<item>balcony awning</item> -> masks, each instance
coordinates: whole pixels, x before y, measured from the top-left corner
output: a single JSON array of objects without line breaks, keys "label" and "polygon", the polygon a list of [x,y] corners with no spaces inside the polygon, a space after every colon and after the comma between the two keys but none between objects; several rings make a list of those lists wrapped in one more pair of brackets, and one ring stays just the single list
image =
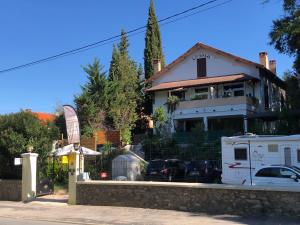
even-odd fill
[{"label": "balcony awning", "polygon": [[193,87],[218,84],[226,83],[241,82],[249,80],[255,80],[257,81],[258,79],[245,74],[233,74],[235,75],[230,75],[205,78],[202,78],[190,80],[186,80],[170,82],[161,83],[150,88],[145,91],[150,92],[158,91],[174,89],[181,88]]}]

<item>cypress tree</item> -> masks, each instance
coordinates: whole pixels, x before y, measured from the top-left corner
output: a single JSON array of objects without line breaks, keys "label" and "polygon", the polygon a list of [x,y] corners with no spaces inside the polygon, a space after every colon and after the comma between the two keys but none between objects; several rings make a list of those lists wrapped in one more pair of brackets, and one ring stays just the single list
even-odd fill
[{"label": "cypress tree", "polygon": [[127,57],[128,57],[128,51],[129,43],[127,39],[126,33],[122,28],[121,33],[121,40],[118,46],[118,49],[121,55]]},{"label": "cypress tree", "polygon": [[163,67],[165,63],[162,48],[161,38],[160,31],[155,12],[153,0],[150,0],[150,5],[148,14],[148,18],[146,35],[145,40],[144,61],[145,78],[147,79],[151,77],[154,73],[153,62],[154,59],[160,59],[161,61],[161,66]]}]

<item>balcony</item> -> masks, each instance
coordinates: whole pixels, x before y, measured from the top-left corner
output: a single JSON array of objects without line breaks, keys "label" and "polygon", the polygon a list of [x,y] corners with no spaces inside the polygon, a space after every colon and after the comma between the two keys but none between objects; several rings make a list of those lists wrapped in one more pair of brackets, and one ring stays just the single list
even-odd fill
[{"label": "balcony", "polygon": [[177,108],[178,110],[182,110],[196,108],[214,107],[217,106],[236,105],[242,105],[255,106],[256,104],[254,100],[252,98],[244,96],[240,96],[236,97],[218,98],[212,99],[194,100],[182,101]]}]

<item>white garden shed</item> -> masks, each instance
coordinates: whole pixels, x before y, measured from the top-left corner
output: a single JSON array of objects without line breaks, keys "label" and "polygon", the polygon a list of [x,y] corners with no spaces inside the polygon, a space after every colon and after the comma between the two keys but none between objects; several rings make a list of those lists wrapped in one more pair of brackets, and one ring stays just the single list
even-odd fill
[{"label": "white garden shed", "polygon": [[127,155],[120,155],[113,159],[112,164],[112,179],[114,180],[118,177],[122,176],[127,178],[127,180],[133,181],[138,180],[141,176],[141,160],[134,156],[130,154],[125,154]]}]

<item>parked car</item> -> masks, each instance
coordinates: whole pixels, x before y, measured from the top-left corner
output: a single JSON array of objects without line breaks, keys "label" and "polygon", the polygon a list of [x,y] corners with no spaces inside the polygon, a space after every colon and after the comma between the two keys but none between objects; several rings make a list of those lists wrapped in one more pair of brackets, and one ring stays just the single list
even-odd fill
[{"label": "parked car", "polygon": [[197,161],[192,161],[188,164],[186,172],[185,181],[188,182],[192,182],[211,183],[221,183],[221,175],[222,171],[219,162],[215,160],[199,160]]},{"label": "parked car", "polygon": [[295,166],[275,165],[270,165],[272,166],[265,166],[260,168],[255,172],[252,180],[252,184],[256,186],[262,186],[283,187],[300,187],[300,168],[299,168]]},{"label": "parked car", "polygon": [[146,173],[144,177],[144,180],[149,181],[184,181],[185,171],[186,170],[184,162],[180,160],[176,159],[169,159],[165,160],[159,159],[155,159],[157,160],[151,160],[148,165]]}]

